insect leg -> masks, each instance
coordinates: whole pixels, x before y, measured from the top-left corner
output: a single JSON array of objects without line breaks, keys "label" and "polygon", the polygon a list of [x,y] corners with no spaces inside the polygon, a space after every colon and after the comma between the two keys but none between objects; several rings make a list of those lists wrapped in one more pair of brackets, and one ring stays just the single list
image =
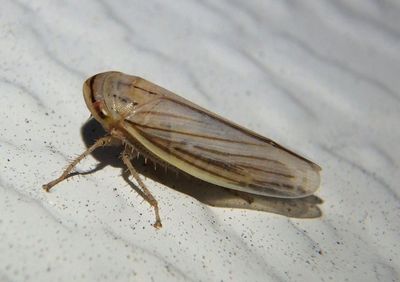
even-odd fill
[{"label": "insect leg", "polygon": [[145,197],[142,197],[154,208],[156,220],[153,226],[156,228],[160,228],[162,227],[161,220],[159,214],[158,202],[144,184],[136,170],[134,168],[131,162],[131,153],[129,149],[125,148],[123,153],[122,154],[122,159],[124,163],[128,168],[133,177],[135,178],[140,187],[141,187]]},{"label": "insect leg", "polygon": [[112,140],[113,142],[114,137],[110,136],[106,136],[99,139],[90,147],[83,153],[79,156],[71,163],[68,166],[62,174],[61,176],[54,180],[42,186],[45,191],[48,192],[54,186],[60,182],[66,179],[71,172],[78,163],[83,159],[90,154],[96,149],[100,147],[112,145]]}]

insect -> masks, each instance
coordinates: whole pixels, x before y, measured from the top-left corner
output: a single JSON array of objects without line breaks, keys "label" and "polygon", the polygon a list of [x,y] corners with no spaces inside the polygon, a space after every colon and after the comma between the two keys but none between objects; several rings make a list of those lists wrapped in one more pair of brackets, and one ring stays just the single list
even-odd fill
[{"label": "insect", "polygon": [[77,164],[96,149],[103,146],[124,145],[122,160],[142,190],[144,199],[155,209],[155,228],[161,227],[158,203],[141,179],[131,162],[135,151],[164,166],[172,166],[202,180],[222,187],[254,194],[283,198],[298,198],[307,196],[315,192],[320,184],[320,167],[314,163],[267,138],[233,123],[169,91],[142,78],[118,72],[111,71],[94,75],[84,82],[83,91],[85,102],[92,115],[104,128],[109,133],[98,140],[70,164],[60,177],[42,186],[47,192],[55,185],[67,178]]}]

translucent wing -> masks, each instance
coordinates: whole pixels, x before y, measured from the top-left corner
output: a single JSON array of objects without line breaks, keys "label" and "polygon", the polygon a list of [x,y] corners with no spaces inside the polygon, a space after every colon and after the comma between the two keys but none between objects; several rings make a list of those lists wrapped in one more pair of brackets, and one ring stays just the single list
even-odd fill
[{"label": "translucent wing", "polygon": [[[134,140],[159,158],[185,172],[208,182],[228,188],[268,196],[293,198],[306,196],[313,193],[320,185],[319,166],[288,150],[268,139],[223,119],[162,88],[157,88],[155,92],[149,94],[150,98],[146,97],[146,102],[141,104],[124,118],[124,128],[137,140]],[[114,100],[114,104],[118,109],[118,101]],[[135,86],[142,91],[147,91]]]}]

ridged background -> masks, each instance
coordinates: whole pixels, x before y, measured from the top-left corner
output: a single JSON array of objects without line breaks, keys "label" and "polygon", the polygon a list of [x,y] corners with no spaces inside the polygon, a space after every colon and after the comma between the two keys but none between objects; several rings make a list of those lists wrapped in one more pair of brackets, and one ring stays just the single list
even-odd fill
[{"label": "ridged background", "polygon": [[[330,1],[122,1],[27,1],[1,0],[0,23],[0,281],[11,281],[228,281],[398,281],[400,270],[400,177],[399,173],[400,109],[400,3],[396,1]],[[85,150],[88,138],[100,133],[100,129],[87,121],[89,114],[82,97],[82,83],[89,75],[108,70],[117,70],[144,77],[244,126],[260,133],[307,156],[322,167],[322,185],[317,194],[324,202],[320,207],[324,216],[314,219],[298,219],[247,209],[214,208],[174,189],[174,185],[198,191],[204,186],[172,172],[158,172],[158,180],[148,177],[145,181],[159,202],[164,227],[157,231],[150,225],[153,221],[153,211],[129,186],[121,175],[122,171],[115,150],[104,150],[78,165],[79,172],[90,171],[100,161],[104,168],[60,184],[49,194],[42,191],[41,185],[55,178],[73,157]],[[154,171],[152,166],[143,166],[143,160],[139,160],[142,171]]]}]

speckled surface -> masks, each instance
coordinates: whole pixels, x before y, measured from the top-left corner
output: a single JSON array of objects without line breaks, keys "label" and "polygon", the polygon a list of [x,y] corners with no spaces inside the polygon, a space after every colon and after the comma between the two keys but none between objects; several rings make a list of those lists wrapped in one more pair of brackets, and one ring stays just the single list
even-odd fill
[{"label": "speckled surface", "polygon": [[[183,280],[202,281],[398,281],[400,273],[400,176],[399,172],[400,108],[400,5],[398,1],[189,1],[20,1],[2,0],[0,12],[0,157],[0,281],[179,281]],[[40,186],[56,177],[72,158],[83,151],[94,137],[101,135],[101,130],[89,117],[81,92],[82,83],[88,76],[107,70],[118,70],[146,78],[238,123],[273,139],[307,156],[322,166],[322,185],[316,195],[325,202],[319,205],[323,217],[308,219],[295,218],[247,208],[211,207],[203,199],[216,188],[169,172],[155,171],[140,160],[135,163],[146,177],[145,182],[159,201],[164,227],[160,230],[153,229],[153,211],[131,188],[121,175],[122,167],[115,149],[101,151],[88,158],[78,166],[78,172],[98,171],[72,178],[56,187],[51,193],[44,193]],[[273,210],[275,201],[268,200],[263,208]]]}]

